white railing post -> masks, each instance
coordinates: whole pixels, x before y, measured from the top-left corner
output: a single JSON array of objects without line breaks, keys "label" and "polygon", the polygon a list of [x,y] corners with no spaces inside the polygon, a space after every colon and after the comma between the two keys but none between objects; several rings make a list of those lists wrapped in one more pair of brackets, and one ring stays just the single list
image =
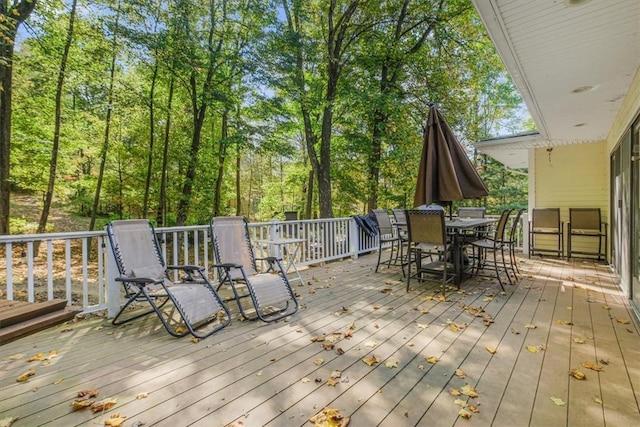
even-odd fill
[{"label": "white railing post", "polygon": [[522,242],[523,254],[528,255],[529,253],[529,239],[528,226],[529,222],[528,217],[528,213],[524,211],[521,217],[522,225],[522,236],[523,234]]},{"label": "white railing post", "polygon": [[352,259],[357,259],[359,255],[360,237],[360,230],[354,218],[350,218],[348,224],[349,231],[347,236],[350,236],[349,243],[349,250]]}]

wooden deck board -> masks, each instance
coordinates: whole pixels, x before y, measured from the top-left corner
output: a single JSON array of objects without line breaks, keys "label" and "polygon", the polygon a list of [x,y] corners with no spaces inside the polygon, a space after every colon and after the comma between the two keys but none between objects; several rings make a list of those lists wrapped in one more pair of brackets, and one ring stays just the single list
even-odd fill
[{"label": "wooden deck board", "polygon": [[[106,320],[92,318],[56,327],[0,346],[0,418],[18,416],[15,427],[44,425],[61,426],[101,425],[112,412],[127,416],[127,424],[222,426],[241,420],[245,426],[308,426],[308,418],[329,405],[352,417],[350,426],[479,426],[526,425],[639,426],[640,350],[639,328],[606,266],[578,260],[521,259],[522,280],[501,294],[497,282],[477,279],[463,282],[463,292],[448,292],[448,303],[433,298],[441,289],[434,285],[417,285],[407,294],[398,267],[374,273],[376,253],[353,261],[336,262],[302,271],[305,284],[293,284],[303,308],[289,320],[270,324],[237,321],[209,338],[195,343],[188,338],[170,338],[153,314],[122,327],[112,327]],[[87,410],[72,412],[69,406],[78,390],[99,388],[99,398],[115,397],[118,403],[110,412],[93,414]],[[467,421],[458,417],[459,408],[448,389],[473,384],[480,396],[476,399],[460,396],[481,410]],[[346,331],[355,323],[350,339],[341,335],[331,351],[310,338]],[[488,327],[464,310],[464,306],[483,307],[496,321]],[[9,358],[20,353],[29,355],[58,351],[49,364]],[[581,367],[581,362],[609,360],[600,373]],[[569,369],[579,367],[588,376],[584,382],[568,377]],[[37,371],[26,383],[16,383],[16,378],[31,367]],[[335,387],[325,384],[333,371],[342,371]],[[374,353],[381,361],[370,367],[361,360]],[[526,346],[546,345],[545,351],[530,353]],[[468,325],[457,333],[450,329],[450,322]],[[556,406],[549,397],[562,397],[567,406]],[[466,371],[464,380],[454,375],[456,367]],[[429,365],[424,356],[437,356],[440,361]],[[398,367],[386,367],[385,361],[397,360]],[[498,350],[492,355],[484,348],[489,345]],[[575,337],[585,337],[584,345],[576,342]],[[149,393],[146,398],[136,399],[138,393]],[[325,360],[319,366],[313,363],[318,357]],[[630,323],[619,323],[616,319],[629,319]],[[536,325],[536,329],[526,329],[528,323]]]}]

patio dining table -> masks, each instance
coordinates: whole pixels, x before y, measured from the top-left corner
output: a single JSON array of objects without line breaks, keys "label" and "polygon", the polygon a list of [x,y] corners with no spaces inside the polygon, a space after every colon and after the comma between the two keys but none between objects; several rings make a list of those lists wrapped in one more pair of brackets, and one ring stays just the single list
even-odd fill
[{"label": "patio dining table", "polygon": [[454,282],[458,287],[462,281],[463,274],[465,273],[465,265],[463,257],[463,248],[465,241],[465,237],[468,233],[480,230],[499,221],[495,218],[448,218],[444,220],[447,232],[452,238],[452,250],[454,262],[454,271],[455,275]]}]

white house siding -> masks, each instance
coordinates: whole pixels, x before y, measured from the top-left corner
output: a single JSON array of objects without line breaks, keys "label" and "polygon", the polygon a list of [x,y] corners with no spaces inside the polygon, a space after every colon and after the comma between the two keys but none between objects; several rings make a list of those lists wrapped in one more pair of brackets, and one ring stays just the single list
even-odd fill
[{"label": "white house siding", "polygon": [[[534,194],[535,199],[534,206],[538,208],[560,208],[562,220],[565,224],[565,249],[566,247],[566,224],[569,220],[569,208],[600,207],[603,221],[608,223],[609,185],[609,169],[607,144],[604,142],[558,146],[549,151],[545,148],[535,149],[534,155],[535,159]],[[593,252],[597,249],[597,239],[573,239],[573,250]],[[547,247],[552,239],[536,237],[536,247]]]}]

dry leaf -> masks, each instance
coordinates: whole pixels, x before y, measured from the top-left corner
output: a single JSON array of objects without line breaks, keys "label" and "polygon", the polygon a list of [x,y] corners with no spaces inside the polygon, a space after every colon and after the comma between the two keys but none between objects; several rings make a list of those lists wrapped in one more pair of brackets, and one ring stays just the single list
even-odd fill
[{"label": "dry leaf", "polygon": [[56,385],[60,384],[63,380],[63,378],[60,378],[56,380],[51,384]]},{"label": "dry leaf", "polygon": [[433,364],[437,363],[440,360],[435,356],[429,356],[424,358],[428,363]]},{"label": "dry leaf", "polygon": [[77,397],[82,398],[82,397],[87,398],[96,397],[99,393],[99,389],[90,389],[92,390],[87,390],[79,391],[76,395]]},{"label": "dry leaf", "polygon": [[26,354],[20,353],[19,354],[15,354],[8,357],[9,360],[20,360],[26,357]]},{"label": "dry leaf", "polygon": [[75,399],[71,404],[72,409],[75,410],[82,409],[91,406],[95,401],[91,399]]},{"label": "dry leaf", "polygon": [[454,404],[458,405],[463,407],[463,408],[467,406],[467,404],[464,400],[460,399],[456,399],[455,401],[454,399]]},{"label": "dry leaf", "polygon": [[579,336],[578,336],[574,338],[574,342],[578,343],[579,344],[584,344],[586,342],[584,338]]},{"label": "dry leaf", "polygon": [[480,412],[478,408],[477,407],[473,405],[469,405],[468,408],[471,412],[475,413],[479,413]]},{"label": "dry leaf", "polygon": [[372,354],[372,355],[361,360],[369,366],[371,366],[377,363],[379,363],[380,360],[376,355]]},{"label": "dry leaf", "polygon": [[592,398],[595,401],[593,402],[600,404],[601,406],[603,402],[602,402],[601,398],[600,398],[596,396]]},{"label": "dry leaf", "polygon": [[599,358],[599,362],[604,365],[608,365],[609,363],[609,359],[605,359],[601,358],[600,360]]},{"label": "dry leaf", "polygon": [[136,399],[143,399],[148,397],[149,393],[150,392],[141,392],[143,393],[139,393],[136,395]]},{"label": "dry leaf", "polygon": [[456,324],[452,324],[448,327],[454,332],[458,332],[460,330]]},{"label": "dry leaf", "polygon": [[381,308],[381,306],[379,305],[375,305],[371,308],[373,308],[373,310],[377,310]]},{"label": "dry leaf", "polygon": [[328,387],[329,386],[335,386],[338,382],[337,380],[333,378],[329,378],[326,383]]},{"label": "dry leaf", "polygon": [[300,381],[305,384],[311,382],[311,380],[307,377],[305,377]]},{"label": "dry leaf", "polygon": [[115,413],[117,414],[113,414],[105,421],[104,426],[118,427],[122,426],[126,419],[126,416],[120,416],[120,414]]},{"label": "dry leaf", "polygon": [[95,403],[91,405],[91,408],[92,412],[96,413],[97,412],[106,411],[116,405],[117,401],[116,399],[112,398],[108,398]]},{"label": "dry leaf", "polygon": [[454,388],[450,388],[449,391],[449,393],[453,396],[460,396],[461,394],[462,393],[458,390]]},{"label": "dry leaf", "polygon": [[29,357],[27,360],[29,362],[35,361],[39,361],[44,359],[44,354],[42,353],[38,353],[34,355]]},{"label": "dry leaf", "polygon": [[324,408],[323,410],[309,419],[312,424],[317,427],[345,427],[349,425],[350,419],[349,417],[343,417],[337,409],[328,408]]},{"label": "dry leaf", "polygon": [[560,398],[551,396],[550,399],[558,406],[564,406],[567,404]]},{"label": "dry leaf", "polygon": [[36,373],[35,369],[29,369],[29,370],[25,372],[16,379],[17,382],[26,382],[29,378],[30,377],[36,374]]},{"label": "dry leaf", "polygon": [[460,378],[464,378],[466,377],[466,373],[461,369],[459,368],[455,370],[455,375],[459,377]]},{"label": "dry leaf", "polygon": [[528,329],[536,329],[537,327],[536,325],[529,323],[527,324],[525,324],[524,327]]},{"label": "dry leaf", "polygon": [[[200,342],[200,339],[196,337],[192,337],[191,340],[191,342],[195,344]],[[124,422],[124,419],[123,420]]]},{"label": "dry leaf", "polygon": [[256,376],[262,376],[263,375],[263,371],[260,371],[256,373]]},{"label": "dry leaf", "polygon": [[536,353],[538,352],[538,348],[535,346],[531,346],[527,345],[526,347],[529,352]]},{"label": "dry leaf", "polygon": [[616,317],[616,321],[619,323],[624,324],[629,324],[630,322],[629,320],[624,318],[620,318]]},{"label": "dry leaf", "polygon": [[459,416],[464,419],[468,419],[471,418],[472,415],[471,412],[468,411],[463,408],[458,413]]},{"label": "dry leaf", "polygon": [[485,349],[492,354],[495,354],[497,351],[495,347],[490,346],[486,346]]},{"label": "dry leaf", "polygon": [[377,345],[378,344],[373,341],[370,341],[364,344],[366,347],[375,348]]},{"label": "dry leaf", "polygon": [[399,360],[396,358],[391,358],[386,361],[385,362],[385,366],[388,368],[397,368],[399,363]]},{"label": "dry leaf", "polygon": [[589,369],[596,371],[601,371],[602,369],[602,367],[598,366],[598,365],[591,362],[582,362],[582,366]]},{"label": "dry leaf", "polygon": [[324,359],[320,358],[316,358],[318,359],[315,359],[313,363],[318,366],[322,365],[324,363]]},{"label": "dry leaf", "polygon": [[0,419],[0,427],[9,427],[14,424],[13,423],[19,419],[19,417],[5,417],[7,418]]},{"label": "dry leaf", "polygon": [[311,343],[312,342],[321,342],[325,340],[325,336],[314,336],[310,338]]},{"label": "dry leaf", "polygon": [[354,330],[356,327],[355,322],[352,322],[349,326],[348,328],[351,330]]},{"label": "dry leaf", "polygon": [[461,389],[461,393],[472,398],[477,398],[478,396],[477,391],[476,393],[475,387],[469,384],[465,384]]},{"label": "dry leaf", "polygon": [[576,368],[570,371],[569,375],[573,377],[578,380],[584,380],[586,379],[586,375],[578,369]]},{"label": "dry leaf", "polygon": [[341,377],[341,373],[343,373],[339,370],[334,370],[330,375],[330,377],[336,379]]}]

